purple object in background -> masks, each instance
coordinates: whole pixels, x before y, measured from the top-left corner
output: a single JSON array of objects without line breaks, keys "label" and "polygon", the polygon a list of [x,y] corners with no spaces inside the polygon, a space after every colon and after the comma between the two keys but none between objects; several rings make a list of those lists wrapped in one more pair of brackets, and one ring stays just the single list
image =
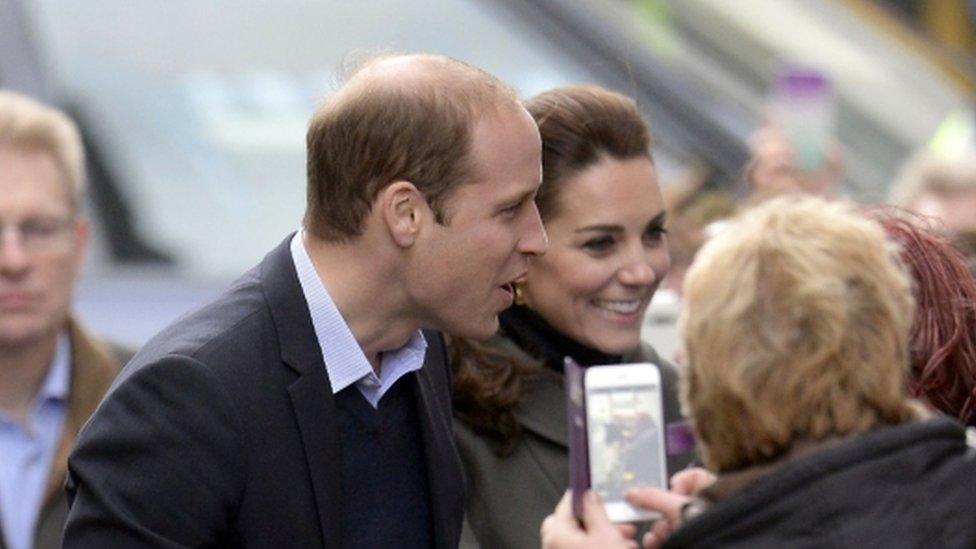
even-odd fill
[{"label": "purple object in background", "polygon": [[780,73],[777,79],[772,102],[773,112],[776,122],[780,125],[792,147],[797,165],[804,170],[812,171],[820,167],[824,162],[826,148],[833,138],[835,119],[835,101],[830,80],[827,75],[817,69],[798,67],[786,67]]},{"label": "purple object in background", "polygon": [[589,460],[588,455],[586,415],[584,392],[584,376],[586,369],[571,358],[567,356],[564,360],[564,368],[567,408],[568,443],[569,449],[569,485],[572,492],[572,505],[574,514],[578,520],[582,518],[582,495],[590,486]]},{"label": "purple object in background", "polygon": [[668,423],[666,429],[666,440],[665,442],[668,455],[678,455],[693,451],[695,448],[695,440],[692,428],[689,423],[685,421]]},{"label": "purple object in background", "polygon": [[824,93],[829,93],[830,89],[829,81],[823,73],[817,70],[805,68],[788,68],[781,73],[777,80],[777,85],[778,93],[785,97],[791,97],[818,96]]}]

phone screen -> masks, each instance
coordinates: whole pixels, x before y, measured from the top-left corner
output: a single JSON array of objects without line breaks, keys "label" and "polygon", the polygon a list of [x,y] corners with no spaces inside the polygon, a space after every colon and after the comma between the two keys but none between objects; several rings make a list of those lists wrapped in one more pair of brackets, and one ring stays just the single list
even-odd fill
[{"label": "phone screen", "polygon": [[649,485],[665,487],[663,438],[659,384],[647,383],[636,385],[594,388],[587,391],[587,435],[589,450],[590,483],[607,504],[608,508],[624,505],[624,491],[635,486]]}]

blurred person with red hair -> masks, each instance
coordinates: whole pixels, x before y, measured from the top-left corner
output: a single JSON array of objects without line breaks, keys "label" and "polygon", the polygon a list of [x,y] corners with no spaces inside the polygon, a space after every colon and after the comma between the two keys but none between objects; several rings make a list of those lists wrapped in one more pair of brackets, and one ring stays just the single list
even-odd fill
[{"label": "blurred person with red hair", "polygon": [[891,210],[874,210],[870,215],[882,225],[889,238],[900,245],[901,257],[913,279],[913,292],[916,303],[916,312],[910,335],[910,367],[907,386],[910,393],[935,409],[970,426],[976,425],[976,323],[976,280],[968,270],[963,255],[942,236],[925,225],[925,220]]}]

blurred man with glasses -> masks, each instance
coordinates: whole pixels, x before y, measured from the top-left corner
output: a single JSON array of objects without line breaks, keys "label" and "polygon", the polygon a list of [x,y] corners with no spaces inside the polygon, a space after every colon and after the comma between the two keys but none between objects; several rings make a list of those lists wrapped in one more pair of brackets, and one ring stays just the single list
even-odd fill
[{"label": "blurred man with glasses", "polygon": [[88,418],[119,369],[119,352],[90,337],[71,318],[69,310],[74,282],[80,268],[89,235],[88,225],[78,213],[84,185],[83,147],[76,127],[63,113],[18,94],[0,90],[0,549],[20,549],[58,547],[67,509],[62,489],[66,468],[66,458],[79,428]]}]

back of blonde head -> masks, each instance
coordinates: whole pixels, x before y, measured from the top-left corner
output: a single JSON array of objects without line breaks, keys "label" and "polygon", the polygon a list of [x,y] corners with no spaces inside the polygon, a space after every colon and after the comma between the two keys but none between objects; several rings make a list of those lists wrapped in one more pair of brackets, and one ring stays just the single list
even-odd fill
[{"label": "back of blonde head", "polygon": [[850,205],[809,197],[783,197],[754,208],[703,247],[685,281],[686,305],[680,322],[689,363],[682,398],[699,436],[705,465],[721,473],[776,459],[800,438],[814,441],[866,431],[878,425],[900,423],[915,416],[915,406],[903,395],[908,359],[907,340],[913,312],[910,283],[897,257],[897,249],[887,241],[880,226],[856,212]]}]

